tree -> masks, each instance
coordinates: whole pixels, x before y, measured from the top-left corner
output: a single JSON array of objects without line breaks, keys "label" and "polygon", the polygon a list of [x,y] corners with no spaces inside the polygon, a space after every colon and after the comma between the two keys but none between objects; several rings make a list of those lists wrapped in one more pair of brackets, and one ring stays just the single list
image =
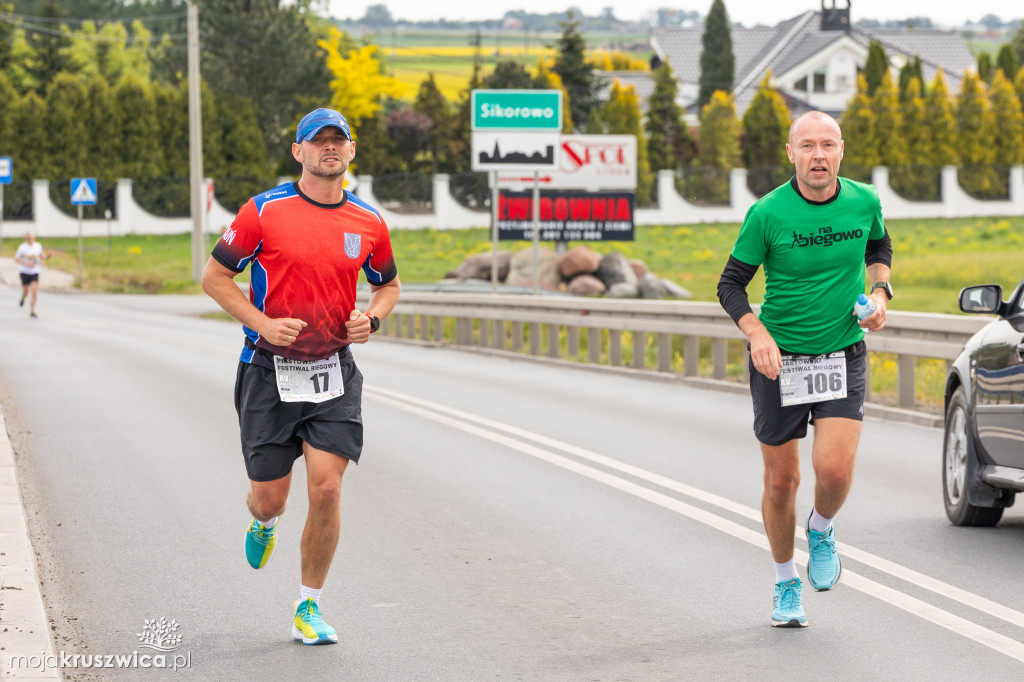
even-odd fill
[{"label": "tree", "polygon": [[735,74],[735,60],[732,43],[730,25],[723,0],[713,0],[712,4],[705,22],[702,38],[702,51],[700,57],[700,65],[701,71],[697,104],[701,111],[716,91],[732,92]]},{"label": "tree", "polygon": [[538,89],[543,89],[560,90],[562,93],[562,115],[563,119],[562,132],[565,134],[571,134],[574,128],[571,111],[569,96],[561,79],[556,73],[552,71],[542,59],[538,61],[536,74],[534,78],[534,86]]},{"label": "tree", "polygon": [[387,115],[387,130],[404,162],[406,172],[413,172],[415,159],[418,153],[425,148],[428,138],[429,131],[433,123],[426,115],[414,110],[399,110]]},{"label": "tree", "polygon": [[367,7],[364,17],[359,21],[367,26],[374,28],[383,28],[392,26],[395,22],[389,9],[385,4],[375,4]]},{"label": "tree", "polygon": [[883,46],[878,40],[871,40],[868,49],[868,55],[864,71],[867,88],[866,92],[870,96],[874,96],[874,93],[882,82],[883,75],[889,71],[889,62]]},{"label": "tree", "polygon": [[53,170],[55,175],[49,176],[49,180],[64,180],[72,177],[93,176],[98,169],[87,167],[88,149],[86,142],[89,136],[88,120],[81,114],[88,110],[88,92],[82,80],[65,71],[54,76],[47,89],[45,99],[46,115],[41,124],[41,129],[58,133],[44,138],[50,141],[41,150],[47,155],[53,157]]},{"label": "tree", "polygon": [[1024,23],[1023,21],[1017,29],[1010,43],[1015,55],[1017,63],[1024,66]]},{"label": "tree", "polygon": [[483,87],[487,89],[533,89],[533,80],[524,66],[515,60],[507,59],[497,63],[494,71],[483,79]]},{"label": "tree", "polygon": [[1003,44],[999,51],[996,64],[998,69],[1000,69],[1006,78],[1012,81],[1016,75],[1018,62],[1015,54],[1010,44]]},{"label": "tree", "polygon": [[929,124],[930,148],[930,155],[925,162],[941,170],[942,166],[959,164],[959,159],[957,148],[957,134],[956,130],[957,120],[954,103],[945,81],[944,72],[939,68],[925,98],[925,120]]},{"label": "tree", "polygon": [[1024,113],[1012,83],[1005,76],[1001,69],[996,69],[989,93],[989,101],[992,109],[993,139],[998,139],[999,143],[994,145],[993,161],[1001,180],[1002,196],[1008,189],[1008,171],[1010,166],[1024,163]]},{"label": "tree", "polygon": [[901,167],[910,162],[906,140],[902,134],[903,128],[902,114],[899,99],[899,92],[890,72],[886,71],[880,84],[872,98],[871,108],[875,126],[874,142],[876,146],[876,154],[881,165],[889,167]]},{"label": "tree", "polygon": [[683,118],[683,111],[676,101],[679,86],[667,60],[654,71],[655,88],[648,101],[648,111],[645,129],[647,134],[647,151],[652,171],[673,170],[688,166],[695,155],[695,143]]},{"label": "tree", "polygon": [[[216,116],[210,127],[217,138],[220,160],[219,172],[215,175],[209,172],[205,173],[218,179],[217,195],[226,206],[240,206],[250,197],[267,187],[268,161],[265,147],[262,143],[254,109],[250,100],[239,96],[223,95],[216,98]],[[207,148],[204,141],[204,157]]]},{"label": "tree", "polygon": [[[381,108],[386,97],[400,98],[404,93],[404,87],[395,79],[383,73],[377,56],[378,47],[371,45],[349,50],[344,57],[340,51],[342,36],[337,30],[332,28],[328,39],[319,41],[327,55],[327,67],[334,77],[330,82],[331,96],[330,105],[342,113],[352,123],[372,116]],[[297,116],[290,124],[294,127],[298,122]]]},{"label": "tree", "polygon": [[19,96],[6,73],[0,68],[0,121],[6,122],[0,126],[0,150],[5,154],[15,147],[15,131],[14,126],[10,124],[15,118],[19,102]]},{"label": "tree", "polygon": [[458,143],[459,137],[454,127],[454,113],[451,107],[438,88],[432,72],[421,82],[417,97],[412,106],[414,110],[422,113],[433,121],[427,144],[427,150],[430,155],[432,173],[448,173],[455,172],[456,166],[453,156],[457,153],[464,151]]},{"label": "tree", "polygon": [[72,43],[69,28],[65,24],[56,25],[56,21],[65,16],[65,12],[55,0],[49,0],[40,10],[41,17],[45,24],[43,29],[32,28],[26,31],[26,40],[33,53],[34,57],[28,65],[27,71],[37,92],[44,93],[57,74],[73,68],[68,55],[68,50]]},{"label": "tree", "polygon": [[909,97],[908,88],[911,81],[917,79],[919,86],[919,92],[925,82],[924,80],[922,63],[919,55],[916,55],[914,60],[906,62],[899,72],[899,76],[898,80],[900,97],[901,101],[905,101]]},{"label": "tree", "polygon": [[[87,137],[81,141],[86,147],[86,167],[91,170],[86,175],[93,175],[111,183],[119,179],[111,171],[109,147],[119,134],[112,113],[117,107],[112,91],[106,79],[97,72],[86,78],[86,107],[79,115],[84,119],[88,132]],[[161,136],[161,141],[165,146],[167,141]]]},{"label": "tree", "polygon": [[597,93],[600,85],[594,73],[594,68],[585,58],[586,45],[584,36],[579,31],[579,22],[574,11],[569,9],[566,21],[559,22],[562,32],[555,44],[557,52],[552,70],[558,75],[568,95],[571,119],[578,126],[588,118],[588,112],[598,103]]},{"label": "tree", "polygon": [[980,53],[977,58],[977,73],[982,82],[989,82],[991,78],[992,66],[990,53],[986,51]]},{"label": "tree", "polygon": [[[331,80],[324,49],[319,46],[310,28],[308,2],[287,3],[280,0],[203,0],[200,20],[203,78],[217,94],[246,96],[252,101],[268,155],[275,156],[293,140],[290,128],[308,111],[328,100],[331,95]],[[346,87],[362,86],[354,78]]]},{"label": "tree", "polygon": [[127,72],[115,86],[113,92],[114,100],[120,104],[113,113],[118,134],[111,142],[110,153],[118,176],[143,181],[157,177],[164,165],[161,141],[154,136],[153,132],[159,129],[158,118],[154,98],[150,87],[135,74]]},{"label": "tree", "polygon": [[[6,72],[12,62],[13,54],[13,47],[15,32],[15,24],[7,21],[0,21],[0,73]],[[13,14],[13,6],[9,4],[0,3],[0,13],[9,14]]]},{"label": "tree", "polygon": [[357,153],[350,167],[349,174],[357,173],[373,176],[380,176],[400,170],[403,162],[387,130],[388,102],[373,115],[360,119],[358,125],[358,130],[352,130],[357,142]]},{"label": "tree", "polygon": [[901,127],[899,133],[906,147],[913,155],[904,162],[897,164],[889,164],[890,172],[890,185],[898,194],[907,199],[921,201],[935,201],[939,200],[940,184],[940,168],[929,163],[929,159],[933,156],[931,132],[924,101],[921,95],[921,82],[915,77],[907,84],[906,93],[901,103]]},{"label": "tree", "polygon": [[1024,65],[1018,71],[1014,80],[1014,88],[1023,107],[1024,105]]},{"label": "tree", "polygon": [[623,88],[617,79],[613,82],[609,95],[609,100],[603,108],[603,117],[607,132],[611,134],[626,134],[635,136],[637,144],[637,183],[636,200],[639,205],[650,205],[654,181],[649,162],[643,133],[641,112],[635,86],[629,85]]},{"label": "tree", "polygon": [[461,150],[454,158],[456,165],[456,169],[460,172],[468,171],[470,167],[472,114],[471,107],[471,94],[473,90],[478,89],[482,86],[480,78],[480,67],[479,63],[474,62],[472,74],[466,88],[461,91],[453,123],[454,128],[458,137]]},{"label": "tree", "polygon": [[31,91],[22,96],[15,110],[15,118],[13,122],[14,142],[11,152],[19,177],[26,179],[51,179],[57,177],[55,166],[55,158],[50,153],[41,153],[39,148],[40,122],[46,119],[47,106],[35,92]]},{"label": "tree", "polygon": [[756,196],[762,196],[786,181],[791,174],[786,147],[791,120],[788,109],[780,94],[771,86],[772,75],[769,69],[743,116],[742,123],[746,143],[743,149],[743,162],[748,171],[748,186]]},{"label": "tree", "polygon": [[741,124],[737,116],[733,94],[723,91],[717,91],[712,96],[710,101],[702,110],[699,130],[700,148],[695,168],[699,172],[696,179],[698,196],[708,201],[716,203],[728,203],[730,186],[730,170],[741,166],[740,131]]},{"label": "tree", "polygon": [[996,198],[999,193],[999,184],[997,176],[992,166],[995,156],[995,151],[992,142],[995,125],[990,104],[986,96],[979,76],[968,71],[964,74],[958,99],[957,126],[958,150],[961,164],[960,175],[960,184],[966,192],[978,198]]},{"label": "tree", "polygon": [[869,182],[873,167],[881,164],[877,152],[878,146],[875,140],[876,131],[874,117],[872,111],[872,97],[867,93],[868,88],[865,75],[860,73],[857,78],[857,94],[847,103],[847,107],[842,117],[841,125],[844,143],[843,175],[855,180]]}]

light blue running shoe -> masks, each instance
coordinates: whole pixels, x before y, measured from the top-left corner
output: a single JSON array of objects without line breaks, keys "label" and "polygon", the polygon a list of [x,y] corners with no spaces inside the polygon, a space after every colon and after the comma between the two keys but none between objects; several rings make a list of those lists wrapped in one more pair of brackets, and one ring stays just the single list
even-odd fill
[{"label": "light blue running shoe", "polygon": [[834,527],[830,527],[826,532],[820,532],[810,529],[809,525],[805,525],[809,556],[807,570],[809,583],[815,591],[827,591],[835,587],[840,578],[842,568],[834,537]]},{"label": "light blue running shoe", "polygon": [[248,563],[253,568],[258,570],[266,565],[272,557],[276,549],[276,531],[279,526],[280,521],[272,528],[268,529],[261,525],[254,517],[247,530],[245,541],[245,552]]},{"label": "light blue running shoe", "polygon": [[293,621],[292,635],[295,640],[300,640],[307,645],[330,644],[337,643],[337,635],[335,630],[324,622],[317,603],[312,598],[295,602],[296,609]]},{"label": "light blue running shoe", "polygon": [[802,605],[802,585],[799,577],[791,580],[776,583],[774,590],[774,606],[771,623],[772,627],[786,627],[791,628],[807,626],[807,618]]}]

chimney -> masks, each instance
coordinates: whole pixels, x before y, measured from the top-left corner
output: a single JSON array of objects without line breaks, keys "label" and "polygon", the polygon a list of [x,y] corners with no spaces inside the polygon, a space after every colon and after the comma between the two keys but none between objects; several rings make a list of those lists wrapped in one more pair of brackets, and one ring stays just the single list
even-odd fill
[{"label": "chimney", "polygon": [[843,9],[836,6],[838,0],[832,0],[832,7],[826,7],[826,0],[821,0],[821,31],[849,31],[851,26],[850,21],[850,12],[851,0],[846,0],[846,8]]}]

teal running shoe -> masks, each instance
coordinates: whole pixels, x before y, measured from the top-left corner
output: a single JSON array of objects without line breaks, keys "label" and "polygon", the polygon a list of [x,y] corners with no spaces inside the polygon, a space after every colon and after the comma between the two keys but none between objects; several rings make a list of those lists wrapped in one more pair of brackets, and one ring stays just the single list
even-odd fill
[{"label": "teal running shoe", "polygon": [[271,559],[276,549],[276,532],[280,522],[270,529],[264,528],[254,517],[247,530],[245,542],[245,550],[247,561],[252,568],[257,570],[265,566]]},{"label": "teal running shoe", "polygon": [[337,643],[337,635],[335,630],[324,622],[317,604],[312,598],[295,602],[296,609],[293,621],[292,635],[295,640],[300,640],[307,645],[332,644]]},{"label": "teal running shoe", "polygon": [[805,612],[802,606],[802,585],[799,577],[791,580],[776,583],[774,590],[774,606],[771,623],[772,627],[784,627],[791,628],[808,626]]},{"label": "teal running shoe", "polygon": [[837,549],[834,536],[834,527],[830,527],[826,532],[820,532],[810,529],[808,524],[805,528],[808,545],[809,556],[807,570],[809,583],[815,591],[825,591],[833,589],[839,581],[841,573],[841,562]]}]

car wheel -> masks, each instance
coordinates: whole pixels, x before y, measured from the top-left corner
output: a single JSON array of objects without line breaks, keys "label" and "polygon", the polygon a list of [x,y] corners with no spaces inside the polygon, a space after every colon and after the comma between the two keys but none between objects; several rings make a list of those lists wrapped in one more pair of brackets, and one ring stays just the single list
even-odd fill
[{"label": "car wheel", "polygon": [[956,526],[993,526],[1002,518],[1003,507],[979,507],[971,504],[968,495],[968,488],[976,483],[974,479],[978,474],[978,460],[975,452],[973,434],[967,407],[967,400],[964,388],[960,385],[951,398],[945,419],[945,430],[943,464],[943,493],[946,514],[950,521]]}]

